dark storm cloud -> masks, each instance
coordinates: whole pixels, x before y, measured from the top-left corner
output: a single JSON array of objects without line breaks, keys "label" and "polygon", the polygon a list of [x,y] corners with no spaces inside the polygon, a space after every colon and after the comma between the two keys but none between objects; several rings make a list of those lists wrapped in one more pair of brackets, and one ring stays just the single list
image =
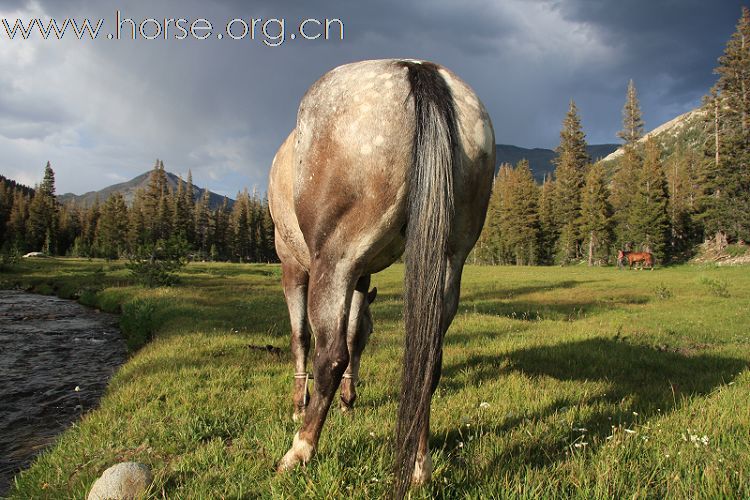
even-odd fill
[{"label": "dark storm cloud", "polygon": [[712,72],[727,40],[733,31],[744,2],[732,0],[707,1],[703,0],[665,0],[661,1],[637,0],[560,0],[544,2],[558,10],[565,19],[595,27],[596,31],[608,45],[620,48],[623,57],[619,65],[606,75],[619,89],[624,87],[623,80],[634,78],[642,96],[643,108],[652,128],[673,116],[674,112],[699,101],[716,79]]},{"label": "dark storm cloud", "polygon": [[173,0],[157,2],[94,2],[83,0],[43,0],[32,2],[0,2],[1,17],[20,10],[38,16],[103,18],[111,25],[115,9],[132,18],[205,17],[218,26],[235,17],[286,18],[288,33],[301,18],[340,18],[346,27],[344,42],[289,42],[272,49],[257,41],[99,41],[0,45],[0,146],[6,153],[0,171],[37,177],[46,158],[56,164],[61,190],[90,190],[145,171],[157,156],[164,159],[169,169],[185,174],[191,168],[198,183],[231,195],[246,185],[264,189],[272,156],[294,124],[297,102],[310,84],[328,69],[347,62],[367,58],[409,57],[435,60],[453,69],[475,88],[493,117],[498,142],[530,146],[554,147],[569,98],[577,100],[590,142],[615,142],[627,79],[636,79],[647,124],[651,128],[695,106],[713,82],[712,69],[740,13],[738,2],[573,0],[555,1],[506,0],[345,2],[341,1],[272,2]]}]

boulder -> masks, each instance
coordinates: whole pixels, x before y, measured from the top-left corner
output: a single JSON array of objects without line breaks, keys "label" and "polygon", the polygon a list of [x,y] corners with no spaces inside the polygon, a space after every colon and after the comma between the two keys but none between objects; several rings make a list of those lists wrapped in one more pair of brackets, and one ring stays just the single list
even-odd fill
[{"label": "boulder", "polygon": [[130,500],[141,497],[147,490],[153,479],[153,477],[149,467],[143,464],[134,462],[124,462],[115,465],[107,469],[94,483],[87,497],[87,500]]}]

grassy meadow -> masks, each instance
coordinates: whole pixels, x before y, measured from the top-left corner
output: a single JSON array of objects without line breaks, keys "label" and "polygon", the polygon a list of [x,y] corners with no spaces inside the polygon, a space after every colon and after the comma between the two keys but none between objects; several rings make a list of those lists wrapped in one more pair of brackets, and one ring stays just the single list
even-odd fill
[{"label": "grassy meadow", "polygon": [[[446,338],[443,377],[432,406],[433,483],[411,497],[480,498],[572,497],[577,498],[750,498],[750,268],[681,266],[647,272],[585,267],[466,267],[459,312]],[[82,498],[102,471],[118,461],[133,460],[150,464],[156,476],[148,497],[187,498],[369,498],[387,495],[403,335],[400,298],[403,267],[398,265],[372,278],[380,293],[373,309],[375,331],[363,357],[357,407],[352,418],[332,408],[317,457],[306,467],[283,477],[274,473],[275,464],[289,446],[296,427],[291,418],[292,367],[289,352],[288,322],[277,265],[191,264],[182,272],[180,286],[150,290],[133,285],[123,264],[66,259],[47,259],[20,263],[0,274],[0,285],[78,298],[81,302],[121,314],[121,324],[133,354],[115,375],[99,407],[71,428],[27,470],[17,476],[9,498]],[[281,346],[282,356],[249,348],[252,344]]]}]

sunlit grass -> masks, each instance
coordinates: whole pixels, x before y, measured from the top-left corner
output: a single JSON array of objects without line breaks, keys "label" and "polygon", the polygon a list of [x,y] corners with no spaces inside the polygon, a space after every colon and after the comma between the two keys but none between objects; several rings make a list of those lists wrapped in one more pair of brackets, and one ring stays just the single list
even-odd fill
[{"label": "sunlit grass", "polygon": [[[432,406],[432,446],[435,471],[431,486],[412,495],[481,498],[564,496],[582,498],[659,497],[750,497],[750,275],[747,268],[679,267],[640,272],[611,269],[470,266],[465,270],[460,309],[446,340],[443,377]],[[288,354],[288,321],[279,282],[278,265],[190,264],[177,288],[149,290],[133,286],[121,264],[63,259],[22,264],[15,272],[0,277],[3,286],[18,285],[70,297],[122,314],[122,327],[134,351],[128,362],[118,371],[98,409],[89,413],[17,479],[11,498],[82,498],[100,472],[119,460],[136,460],[151,464],[155,474],[152,497],[378,497],[388,491],[401,345],[401,267],[397,266],[372,278],[380,292],[373,311],[377,327],[363,359],[356,414],[352,419],[332,410],[317,456],[309,466],[288,476],[276,476],[273,465],[288,448],[295,426],[291,420],[291,366]],[[246,347],[250,344],[279,346],[286,352],[280,357]]]}]

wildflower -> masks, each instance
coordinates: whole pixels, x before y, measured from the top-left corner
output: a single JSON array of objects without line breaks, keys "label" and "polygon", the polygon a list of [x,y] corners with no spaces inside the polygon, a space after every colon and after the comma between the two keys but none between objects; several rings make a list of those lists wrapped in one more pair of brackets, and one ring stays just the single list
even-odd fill
[{"label": "wildflower", "polygon": [[488,402],[484,401],[480,403],[479,408],[485,409],[490,407],[490,404]]},{"label": "wildflower", "polygon": [[80,392],[80,390],[81,390],[79,386],[76,386],[74,389],[75,392]]}]

